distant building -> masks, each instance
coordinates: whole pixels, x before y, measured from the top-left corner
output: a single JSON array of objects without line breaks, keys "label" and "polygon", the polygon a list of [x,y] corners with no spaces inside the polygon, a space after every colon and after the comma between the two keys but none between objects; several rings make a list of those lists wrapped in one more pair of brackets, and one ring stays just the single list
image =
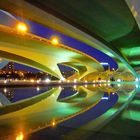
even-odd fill
[{"label": "distant building", "polygon": [[2,70],[6,71],[7,72],[14,72],[14,62],[9,62]]}]

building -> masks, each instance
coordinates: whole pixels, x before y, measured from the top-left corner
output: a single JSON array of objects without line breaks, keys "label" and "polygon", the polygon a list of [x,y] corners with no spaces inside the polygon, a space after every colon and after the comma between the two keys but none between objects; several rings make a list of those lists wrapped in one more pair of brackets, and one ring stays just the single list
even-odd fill
[{"label": "building", "polygon": [[14,72],[14,62],[10,62],[1,70],[4,70],[6,72]]}]

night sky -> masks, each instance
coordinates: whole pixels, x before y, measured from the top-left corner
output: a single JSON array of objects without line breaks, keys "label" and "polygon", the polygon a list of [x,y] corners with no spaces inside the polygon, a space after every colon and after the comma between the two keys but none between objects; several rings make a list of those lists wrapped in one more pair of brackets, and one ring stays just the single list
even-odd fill
[{"label": "night sky", "polygon": [[[30,29],[29,29],[31,33],[32,33],[39,36],[49,39],[53,36],[58,36],[60,38],[61,42],[62,43],[69,46],[73,48],[81,51],[93,57],[99,61],[100,62],[108,62],[110,66],[111,70],[113,68],[117,69],[117,67],[118,67],[116,62],[110,57],[98,50],[94,48],[93,48],[90,46],[79,41],[67,36],[63,34],[53,30],[49,28],[44,26],[28,20],[23,19],[21,20],[23,21],[29,25]],[[16,69],[20,69],[29,70],[35,72],[39,71],[38,70],[23,66],[23,65],[16,64],[16,66],[15,64]],[[20,17],[17,17],[20,21],[21,19]]]}]

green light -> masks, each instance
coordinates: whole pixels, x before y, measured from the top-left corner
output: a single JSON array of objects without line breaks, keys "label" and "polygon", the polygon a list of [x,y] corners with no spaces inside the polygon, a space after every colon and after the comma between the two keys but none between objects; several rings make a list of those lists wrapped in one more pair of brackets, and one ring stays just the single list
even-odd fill
[{"label": "green light", "polygon": [[137,110],[133,111],[135,110],[128,110],[130,111],[126,111],[123,115],[122,117],[125,119],[128,119],[136,121],[140,121],[140,111],[135,111]]},{"label": "green light", "polygon": [[121,50],[126,56],[136,56],[140,54],[140,47],[134,47],[132,48],[125,48]]}]

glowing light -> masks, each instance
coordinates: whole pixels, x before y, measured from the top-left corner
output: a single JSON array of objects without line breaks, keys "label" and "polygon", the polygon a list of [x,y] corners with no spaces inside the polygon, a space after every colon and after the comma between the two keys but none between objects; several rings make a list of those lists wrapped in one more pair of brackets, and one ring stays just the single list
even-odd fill
[{"label": "glowing light", "polygon": [[140,80],[137,78],[134,80],[137,82]]},{"label": "glowing light", "polygon": [[36,90],[39,91],[40,89],[38,86]]},{"label": "glowing light", "polygon": [[67,83],[71,82],[69,81],[71,80],[67,80]]},{"label": "glowing light", "polygon": [[55,121],[53,121],[52,124],[53,128],[56,124]]},{"label": "glowing light", "polygon": [[4,80],[5,85],[7,82],[7,80]]},{"label": "glowing light", "polygon": [[31,83],[35,82],[32,78],[30,81],[31,82],[33,82]]},{"label": "glowing light", "polygon": [[58,45],[59,43],[59,39],[57,37],[53,37],[51,40],[51,43],[54,45]]},{"label": "glowing light", "polygon": [[78,82],[77,81],[77,79],[74,79],[74,83]]},{"label": "glowing light", "polygon": [[85,80],[85,83],[87,83],[87,80]]},{"label": "glowing light", "polygon": [[121,82],[121,79],[117,79],[117,82]]},{"label": "glowing light", "polygon": [[110,64],[106,62],[102,62],[99,64],[104,65],[108,65]]},{"label": "glowing light", "polygon": [[24,136],[22,132],[20,132],[20,133],[16,138],[16,140],[23,140]]},{"label": "glowing light", "polygon": [[122,86],[120,85],[122,84],[118,84],[118,87]]},{"label": "glowing light", "polygon": [[47,83],[51,82],[50,81],[50,79],[48,78],[44,81]]},{"label": "glowing light", "polygon": [[87,84],[83,85],[87,88]]},{"label": "glowing light", "polygon": [[25,23],[19,22],[17,25],[17,30],[21,32],[26,32],[27,31],[27,27]]},{"label": "glowing light", "polygon": [[62,79],[60,80],[65,81],[65,78],[63,77],[60,78]]},{"label": "glowing light", "polygon": [[73,86],[75,90],[77,87],[76,85]]},{"label": "glowing light", "polygon": [[59,80],[59,84],[60,83],[63,81]]},{"label": "glowing light", "polygon": [[7,89],[5,87],[3,91],[4,91],[5,94],[7,91]]},{"label": "glowing light", "polygon": [[101,99],[104,100],[108,100],[110,98],[108,97],[103,96]]},{"label": "glowing light", "polygon": [[136,86],[137,89],[139,87],[137,83]]},{"label": "glowing light", "polygon": [[37,83],[40,83],[40,80],[37,80]]},{"label": "glowing light", "polygon": [[93,84],[93,87],[95,87],[95,84]]}]

